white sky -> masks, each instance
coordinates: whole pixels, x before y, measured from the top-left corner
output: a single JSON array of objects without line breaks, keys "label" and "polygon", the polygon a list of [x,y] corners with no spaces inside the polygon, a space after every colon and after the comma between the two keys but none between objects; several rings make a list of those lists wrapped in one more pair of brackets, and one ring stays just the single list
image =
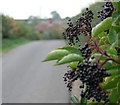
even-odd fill
[{"label": "white sky", "polygon": [[32,15],[33,16],[38,16],[43,18],[47,17],[45,18],[51,17],[51,11],[52,11],[56,10],[60,15],[63,18],[68,16],[69,17],[77,15],[83,7],[87,7],[89,3],[96,1],[94,0],[3,0],[2,2],[1,0],[0,7],[0,13],[2,13],[6,15],[8,15],[16,19],[26,19],[30,16]]}]

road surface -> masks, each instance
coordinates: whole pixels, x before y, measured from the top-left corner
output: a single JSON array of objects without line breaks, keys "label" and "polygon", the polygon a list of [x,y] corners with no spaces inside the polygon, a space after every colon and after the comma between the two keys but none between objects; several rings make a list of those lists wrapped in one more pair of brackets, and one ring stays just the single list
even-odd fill
[{"label": "road surface", "polygon": [[2,103],[68,103],[69,101],[69,97],[70,95],[62,79],[63,74],[64,74],[67,69],[66,65],[58,66],[53,66],[55,62],[56,61],[48,62],[44,62],[46,63],[40,62],[44,59],[48,52],[58,47],[65,45],[65,42],[61,40],[55,40],[50,41],[37,41],[26,44],[16,48],[3,56],[2,65]]}]

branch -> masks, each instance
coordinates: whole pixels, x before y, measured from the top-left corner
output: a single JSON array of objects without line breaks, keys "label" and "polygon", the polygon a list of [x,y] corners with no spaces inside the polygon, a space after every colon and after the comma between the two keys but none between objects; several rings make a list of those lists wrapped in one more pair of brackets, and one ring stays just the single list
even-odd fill
[{"label": "branch", "polygon": [[112,58],[107,58],[101,65],[101,67],[105,64],[110,60],[113,60],[111,61],[118,63],[116,64],[120,64],[120,61],[117,60]]},{"label": "branch", "polygon": [[107,52],[100,48],[96,42],[94,40],[94,44],[97,52],[101,53],[101,54],[106,56],[109,57],[110,57],[107,53]]}]

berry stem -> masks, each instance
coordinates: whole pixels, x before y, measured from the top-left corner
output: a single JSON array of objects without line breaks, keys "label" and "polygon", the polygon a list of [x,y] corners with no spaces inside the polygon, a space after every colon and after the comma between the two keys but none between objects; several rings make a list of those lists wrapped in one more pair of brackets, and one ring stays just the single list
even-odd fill
[{"label": "berry stem", "polygon": [[94,62],[98,65],[99,64],[101,57],[102,59],[103,54],[101,54],[101,56]]},{"label": "berry stem", "polygon": [[[103,39],[102,41],[104,44],[105,45],[108,47],[110,47]],[[100,38],[102,37],[98,36],[99,39],[102,39]]]},{"label": "berry stem", "polygon": [[120,61],[117,60],[112,58],[107,58],[101,65],[101,67],[105,64],[110,60],[113,60],[111,61],[118,63],[116,64],[120,64]]},{"label": "berry stem", "polygon": [[100,48],[96,42],[95,40],[94,43],[94,44],[97,52],[101,53],[101,54],[106,56],[109,57],[110,57],[107,53],[107,52]]}]

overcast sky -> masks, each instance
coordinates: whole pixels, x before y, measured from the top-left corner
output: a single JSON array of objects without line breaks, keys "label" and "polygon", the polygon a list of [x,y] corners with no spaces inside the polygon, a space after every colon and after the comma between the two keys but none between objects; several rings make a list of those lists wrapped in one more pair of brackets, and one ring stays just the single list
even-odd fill
[{"label": "overcast sky", "polygon": [[94,0],[3,0],[2,2],[1,0],[0,7],[0,12],[6,15],[8,15],[16,19],[27,19],[28,17],[32,15],[33,16],[38,16],[42,18],[46,18],[51,17],[51,11],[52,11],[56,10],[60,15],[63,18],[69,16],[67,17],[71,17],[77,15],[83,7],[87,7],[89,3],[96,1]]}]

